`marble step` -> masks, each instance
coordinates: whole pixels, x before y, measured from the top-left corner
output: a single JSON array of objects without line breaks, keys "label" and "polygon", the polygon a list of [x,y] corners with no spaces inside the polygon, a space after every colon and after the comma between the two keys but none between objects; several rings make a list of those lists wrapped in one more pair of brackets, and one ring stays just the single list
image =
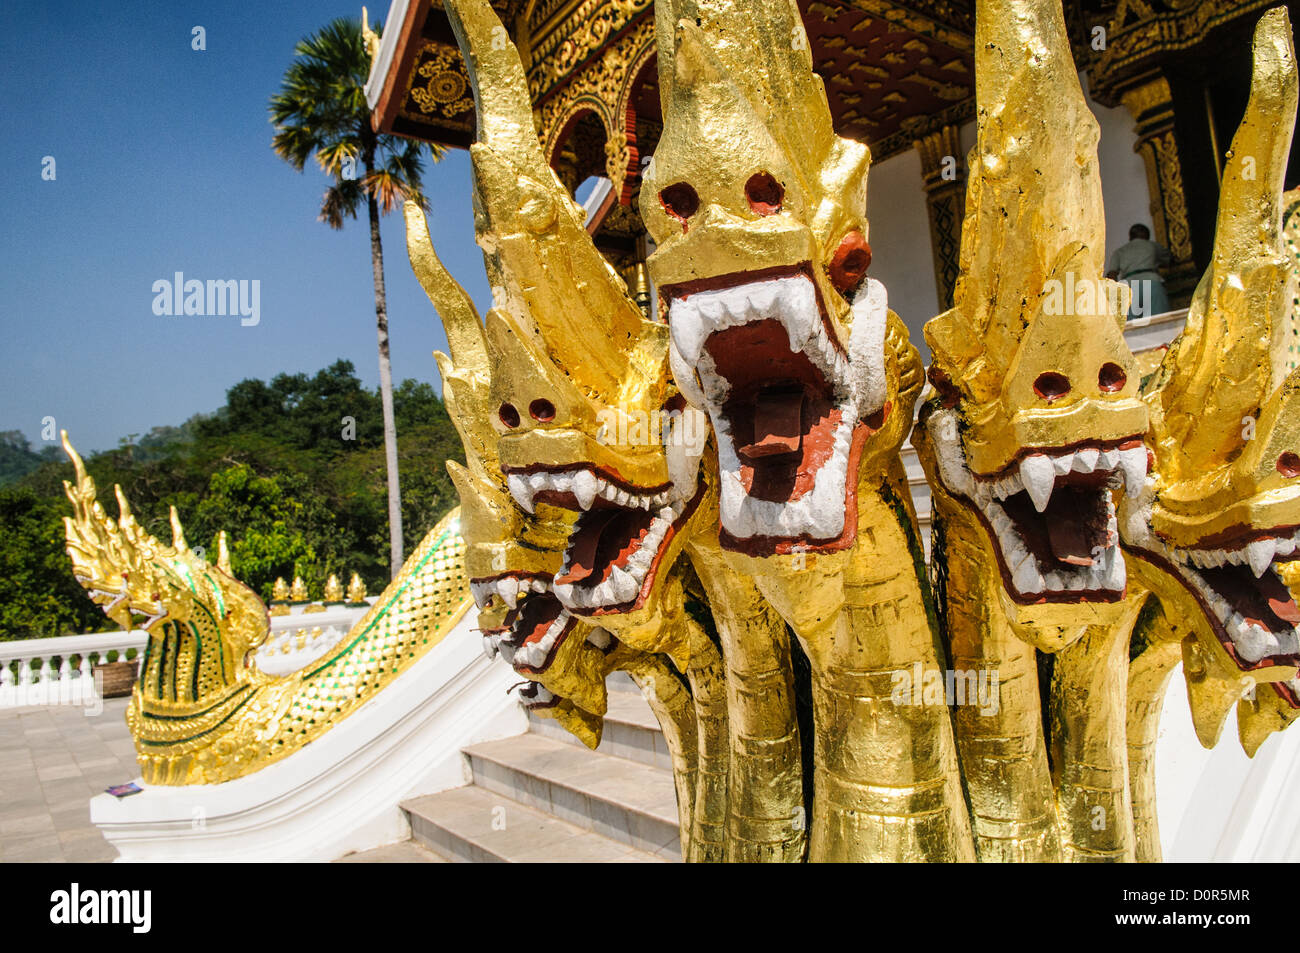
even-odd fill
[{"label": "marble step", "polygon": [[631,693],[640,696],[640,689],[632,678],[626,672],[618,671],[607,676],[606,683],[608,691],[612,694],[616,692],[621,693]]},{"label": "marble step", "polygon": [[333,863],[447,863],[447,859],[416,840],[412,839],[405,841],[347,854]]},{"label": "marble step", "polygon": [[680,859],[676,800],[671,770],[604,754],[533,732],[515,737],[477,744],[463,749],[470,762],[474,786],[542,812],[567,823],[636,849],[668,859]]},{"label": "marble step", "polygon": [[[671,759],[658,723],[649,706],[638,692],[610,691],[608,695],[608,707],[598,752],[671,771]],[[584,744],[553,720],[529,714],[530,731],[537,734],[586,749]]]},{"label": "marble step", "polygon": [[472,785],[418,798],[402,803],[411,823],[412,844],[454,862],[561,862],[580,863],[623,862],[660,863],[665,859],[636,849],[623,842],[608,838],[477,786]]}]

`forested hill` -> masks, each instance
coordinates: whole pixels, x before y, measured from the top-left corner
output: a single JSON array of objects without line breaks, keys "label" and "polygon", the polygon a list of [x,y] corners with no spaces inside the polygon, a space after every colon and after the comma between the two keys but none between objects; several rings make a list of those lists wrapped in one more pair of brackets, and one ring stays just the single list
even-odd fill
[{"label": "forested hill", "polygon": [[[314,375],[279,375],[270,381],[244,380],[228,389],[226,406],[178,426],[159,426],[142,438],[128,437],[119,448],[89,456],[86,461],[106,511],[116,517],[113,484],[120,484],[138,520],[159,539],[170,542],[168,505],[176,505],[190,546],[204,546],[215,560],[217,533],[227,531],[234,574],[268,599],[276,577],[302,576],[312,597],[319,598],[325,578],[336,572],[345,584],[352,571],[359,572],[373,595],[387,583],[388,528],[380,395],[363,387],[351,363],[342,360]],[[0,433],[0,641],[115,628],[75,582],[65,550],[62,518],[72,512],[61,485],[74,474],[62,451],[47,445],[35,452],[20,433]],[[436,521],[457,503],[445,466],[446,459],[464,460],[463,449],[441,401],[430,384],[407,379],[394,392],[406,553],[410,552]]]}]

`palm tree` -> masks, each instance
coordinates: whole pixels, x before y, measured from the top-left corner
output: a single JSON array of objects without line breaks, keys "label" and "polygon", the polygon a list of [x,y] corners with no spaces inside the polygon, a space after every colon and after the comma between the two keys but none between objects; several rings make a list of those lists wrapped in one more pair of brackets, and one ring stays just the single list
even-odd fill
[{"label": "palm tree", "polygon": [[[340,230],[346,217],[355,219],[362,204],[368,209],[387,473],[392,576],[398,575],[403,559],[401,503],[394,415],[380,217],[410,198],[423,206],[421,142],[373,132],[364,87],[370,68],[369,44],[361,23],[341,17],[295,45],[295,59],[284,74],[281,89],[269,102],[274,131],[272,149],[299,172],[311,156],[334,181],[324,194],[319,219]],[[442,156],[442,147],[430,146],[435,161]]]}]

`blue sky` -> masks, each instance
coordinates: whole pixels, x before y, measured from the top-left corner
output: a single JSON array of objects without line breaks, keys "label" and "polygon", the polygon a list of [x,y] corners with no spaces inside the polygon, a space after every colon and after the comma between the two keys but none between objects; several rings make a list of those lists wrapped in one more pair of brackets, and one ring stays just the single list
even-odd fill
[{"label": "blue sky", "polygon": [[[279,372],[313,372],[340,358],[350,359],[368,386],[378,385],[377,354],[367,228],[363,217],[336,232],[315,219],[328,179],[315,167],[298,174],[271,152],[267,106],[299,40],[338,15],[360,17],[360,2],[280,0],[274,3],[80,2],[16,3],[0,36],[3,94],[0,195],[0,430],[21,429],[39,449],[43,417],[53,417],[81,450],[108,449],[122,437],[222,406],[227,387],[246,377],[268,378]],[[439,382],[431,351],[445,348],[445,336],[406,259],[399,211],[384,219],[383,232],[394,377]],[[490,298],[473,232],[468,154],[454,149],[426,174],[432,235],[443,261],[482,306]],[[179,271],[188,278],[261,280],[261,323],[245,328],[238,317],[155,316],[152,284]],[[191,29],[205,27],[207,51],[191,50]],[[55,181],[41,179],[43,157],[55,157]],[[386,1],[371,4],[372,17],[386,15]]]}]

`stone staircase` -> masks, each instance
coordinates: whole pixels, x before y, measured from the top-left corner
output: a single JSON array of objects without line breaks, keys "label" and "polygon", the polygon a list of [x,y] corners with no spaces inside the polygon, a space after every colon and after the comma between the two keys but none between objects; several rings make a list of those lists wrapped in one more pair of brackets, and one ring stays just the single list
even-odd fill
[{"label": "stone staircase", "polygon": [[[530,731],[519,736],[472,745],[462,750],[474,778],[471,785],[413,799],[401,804],[411,823],[412,839],[399,850],[381,847],[375,859],[447,860],[463,862],[663,862],[680,860],[676,803],[669,756],[653,714],[630,679],[620,673],[610,678],[609,707],[600,748],[590,751],[551,720],[530,717]],[[366,860],[365,855],[352,855],[348,860]]]}]

